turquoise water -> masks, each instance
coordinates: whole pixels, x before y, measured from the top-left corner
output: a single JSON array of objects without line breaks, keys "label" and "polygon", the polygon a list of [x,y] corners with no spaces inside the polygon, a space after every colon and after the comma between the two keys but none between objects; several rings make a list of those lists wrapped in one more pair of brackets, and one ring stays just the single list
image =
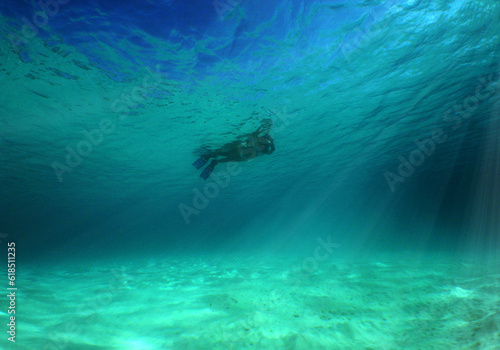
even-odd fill
[{"label": "turquoise water", "polygon": [[[0,78],[1,242],[7,259],[7,242],[16,244],[16,345],[5,332],[1,348],[42,349],[425,349],[496,349],[499,337],[499,172],[500,5],[494,1],[279,1],[270,3],[243,1],[92,1],[84,2],[3,2],[0,8]],[[192,164],[205,151],[245,137],[270,120],[276,151],[245,162],[220,163],[205,182]],[[10,299],[4,297],[0,306],[1,318],[8,323]],[[7,269],[3,285],[9,289]]]}]

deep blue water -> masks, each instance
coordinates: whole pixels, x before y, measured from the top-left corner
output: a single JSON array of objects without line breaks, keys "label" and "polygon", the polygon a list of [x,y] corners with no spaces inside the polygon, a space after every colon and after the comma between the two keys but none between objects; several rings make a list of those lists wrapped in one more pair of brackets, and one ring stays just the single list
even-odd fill
[{"label": "deep blue water", "polygon": [[[3,1],[2,9],[1,179],[2,233],[21,243],[18,254],[26,261],[74,256],[156,254],[184,251],[251,250],[302,251],[314,248],[316,236],[331,234],[349,251],[415,249],[487,251],[498,248],[498,149],[499,7],[495,1],[245,1],[223,2],[173,1],[70,1],[45,8],[36,2]],[[238,165],[240,171],[226,182],[203,181],[192,165],[200,148],[217,147],[252,131],[266,118],[274,121],[275,152]],[[90,149],[80,148],[81,160],[77,166],[68,166],[68,158],[92,131],[103,123],[114,128]],[[215,198],[197,199],[196,192],[208,191]]]}]

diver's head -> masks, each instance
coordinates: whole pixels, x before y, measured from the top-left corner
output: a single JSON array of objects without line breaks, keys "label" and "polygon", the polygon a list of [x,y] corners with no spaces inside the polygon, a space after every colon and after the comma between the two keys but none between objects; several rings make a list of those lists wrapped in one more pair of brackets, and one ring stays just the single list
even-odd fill
[{"label": "diver's head", "polygon": [[262,143],[262,151],[260,151],[264,154],[268,154],[272,153],[275,149],[274,143],[272,137],[268,134],[264,135],[261,137],[265,140]]}]

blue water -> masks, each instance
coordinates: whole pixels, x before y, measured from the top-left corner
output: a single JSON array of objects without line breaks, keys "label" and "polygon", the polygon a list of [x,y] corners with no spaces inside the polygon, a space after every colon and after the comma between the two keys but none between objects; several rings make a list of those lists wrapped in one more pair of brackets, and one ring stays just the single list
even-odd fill
[{"label": "blue water", "polygon": [[[63,286],[72,273],[54,268],[60,264],[97,265],[106,271],[106,264],[119,264],[124,272],[127,262],[141,266],[143,259],[223,259],[265,255],[276,269],[292,267],[275,259],[285,256],[302,262],[317,253],[318,241],[334,244],[336,260],[379,262],[378,255],[408,255],[431,262],[435,254],[445,254],[451,262],[477,264],[478,276],[498,276],[499,224],[500,98],[500,5],[495,0],[475,1],[244,1],[77,1],[45,2],[4,0],[0,6],[0,80],[1,241],[16,243],[17,263],[24,267],[33,292],[44,290],[31,267],[40,267]],[[192,164],[204,150],[214,149],[251,133],[270,118],[276,151],[245,162],[218,165],[213,175],[205,182]],[[273,344],[268,333],[259,333],[261,348],[335,348],[329,343],[308,345],[305,339]],[[125,348],[205,348],[191,338],[148,346],[145,340]],[[84,350],[100,343],[81,339],[65,347]],[[45,344],[43,336],[24,341],[28,349]],[[465,287],[458,284],[451,287],[452,295],[466,298]],[[488,319],[485,332],[498,335],[498,324]],[[363,349],[370,345],[354,342],[339,348]],[[41,331],[52,326],[38,319],[31,323]],[[103,341],[102,348],[122,348],[113,340]],[[381,342],[373,348],[406,348]],[[234,349],[254,346],[231,340]],[[224,338],[206,348],[226,347]],[[203,276],[208,265],[198,261]],[[436,348],[448,346],[436,340]],[[453,343],[463,349],[473,346]],[[326,274],[320,284],[332,277]]]}]

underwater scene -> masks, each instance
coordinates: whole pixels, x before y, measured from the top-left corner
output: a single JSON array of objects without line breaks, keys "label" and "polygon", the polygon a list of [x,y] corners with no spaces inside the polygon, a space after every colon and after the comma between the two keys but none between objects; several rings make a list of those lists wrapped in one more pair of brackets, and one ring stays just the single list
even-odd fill
[{"label": "underwater scene", "polygon": [[500,3],[496,0],[82,0],[1,0],[0,9],[0,254],[2,269],[0,307],[0,349],[59,350],[333,349],[373,350],[500,349]]}]

